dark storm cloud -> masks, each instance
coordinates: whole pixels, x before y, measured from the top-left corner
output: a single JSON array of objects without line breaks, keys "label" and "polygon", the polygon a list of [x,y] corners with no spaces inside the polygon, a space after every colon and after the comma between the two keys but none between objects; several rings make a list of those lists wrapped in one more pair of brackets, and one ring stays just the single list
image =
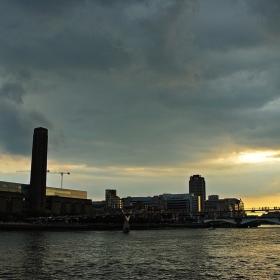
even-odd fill
[{"label": "dark storm cloud", "polygon": [[[88,16],[81,20],[79,15],[75,14],[67,19],[60,18],[56,19],[57,23],[47,20],[42,22],[36,18],[36,13],[26,20],[26,15],[17,9],[18,16],[13,18],[5,16],[1,19],[2,23],[0,46],[0,61],[6,68],[14,73],[20,69],[28,73],[32,72],[32,68],[49,71],[58,71],[62,69],[73,70],[77,68],[93,71],[107,71],[111,69],[122,69],[132,65],[136,66],[142,63],[146,64],[144,71],[151,70],[158,74],[164,73],[172,76],[183,75],[192,71],[192,62],[195,50],[191,47],[193,38],[185,30],[191,19],[197,5],[194,1],[169,1],[165,2],[159,1],[152,3],[139,1],[119,2],[115,6],[101,4],[97,1],[87,2],[87,7],[80,5],[83,12],[92,9],[92,13],[88,12]],[[38,2],[34,1],[13,1],[9,4],[18,5],[27,10],[49,13],[73,6],[73,2],[47,1]],[[129,9],[136,11],[137,7],[141,8],[141,5],[146,7],[146,13],[134,19],[129,18]],[[6,3],[7,7],[3,7],[3,11],[12,8]],[[157,11],[149,5],[158,7]]]},{"label": "dark storm cloud", "polygon": [[84,4],[85,0],[39,0],[41,1],[33,0],[27,0],[23,1],[19,0],[6,0],[12,5],[17,6],[23,9],[28,13],[31,13],[37,16],[60,16],[66,13],[67,13],[73,8],[78,5]]},{"label": "dark storm cloud", "polygon": [[[169,83],[173,79],[179,79],[186,83],[193,78],[197,71],[193,65],[197,66],[197,55],[192,43],[192,38],[185,30],[184,26],[189,23],[196,6],[195,2],[171,1],[166,5],[160,4],[160,9],[154,12],[154,17],[149,13],[134,19],[129,19],[124,10],[132,5],[121,1],[117,6],[117,12],[104,8],[96,7],[96,2],[87,8],[97,8],[98,12],[93,12],[93,20],[89,22],[85,20],[75,24],[77,18],[62,23],[63,28],[54,29],[55,25],[42,24],[37,26],[36,21],[32,16],[27,22],[23,22],[9,31],[0,40],[0,60],[6,71],[17,77],[24,73],[29,80],[39,72],[44,80],[44,73],[60,74],[65,70],[64,77],[75,80],[85,69],[89,75],[102,72],[107,72],[113,69],[120,80],[125,77],[129,83],[136,79],[143,80],[139,84],[147,83],[152,85],[162,81]],[[133,88],[130,93],[125,96],[119,95],[118,99],[125,103],[130,99],[136,99]],[[108,99],[113,94],[114,90],[109,89]],[[129,72],[129,67],[138,70]],[[25,86],[28,95],[32,92]],[[106,83],[112,77],[108,76]],[[16,34],[20,34],[17,41]],[[142,3],[137,1],[137,6]],[[190,3],[189,7],[186,3]],[[44,32],[47,28],[48,32]]]},{"label": "dark storm cloud", "polygon": [[236,140],[236,142],[246,146],[264,149],[274,149],[279,150],[280,147],[279,140],[280,135],[279,126],[280,113],[279,108],[279,100],[278,102],[272,106],[267,105],[260,109],[243,110],[239,112],[237,116],[229,122],[233,125],[235,123],[236,130],[232,131],[232,134]]},{"label": "dark storm cloud", "polygon": [[229,77],[235,74],[239,74],[240,75],[247,72],[248,84],[252,78],[259,76],[261,72],[266,70],[271,67],[269,66],[274,63],[275,58],[274,54],[272,55],[265,53],[264,56],[260,56],[254,57],[254,54],[246,57],[246,50],[243,55],[241,53],[238,55],[234,54],[220,55],[208,55],[205,64],[201,67],[202,75],[205,80],[212,80]]},{"label": "dark storm cloud", "polygon": [[16,83],[4,83],[0,89],[0,95],[13,101],[16,103],[23,103],[23,96],[25,95],[25,91],[21,83],[16,82]]},{"label": "dark storm cloud", "polygon": [[[219,80],[212,82],[205,82],[203,86],[187,89],[184,87],[173,89],[172,93],[167,90],[161,90],[152,96],[164,106],[171,109],[186,110],[194,110],[200,108],[204,108],[213,111],[214,116],[217,109],[226,110],[235,109],[243,110],[253,108],[257,109],[261,108],[270,102],[280,97],[279,84],[276,80],[278,75],[280,75],[279,70],[274,72],[269,72],[265,74],[259,74],[256,72],[254,76],[252,72],[241,72],[236,74],[236,78],[240,81],[236,83],[233,78],[228,78],[227,82]],[[219,74],[215,75],[221,78],[222,74],[219,69]],[[263,79],[265,82],[260,84],[258,81]],[[238,72],[236,69],[231,71],[234,73]],[[230,73],[223,73],[227,76]],[[212,72],[212,78],[215,76]]]},{"label": "dark storm cloud", "polygon": [[[189,77],[200,76],[198,66],[200,65],[204,78],[211,77],[211,73],[220,72],[226,73],[232,69],[234,61],[228,66],[222,61],[210,61],[206,53],[200,53],[197,49],[224,51],[257,45],[263,42],[264,38],[257,29],[244,18],[235,20],[238,11],[230,13],[228,5],[233,9],[240,6],[220,1],[213,2],[181,1],[157,1],[153,2],[141,1],[100,1],[85,2],[81,1],[11,1],[12,5],[17,5],[26,10],[36,11],[40,13],[54,13],[70,7],[74,9],[77,5],[81,8],[80,12],[92,9],[92,19],[90,20],[86,17],[80,20],[76,13],[67,20],[60,19],[56,24],[62,26],[56,30],[55,24],[37,22],[35,15],[27,21],[24,20],[24,15],[19,12],[18,23],[7,33],[2,29],[3,35],[0,43],[1,53],[0,59],[7,69],[14,66],[13,72],[20,67],[26,71],[28,66],[45,70],[72,69],[76,68],[101,71],[112,69],[124,69],[129,66],[136,66],[145,62],[143,72],[151,71],[158,76],[162,75],[168,79],[181,77],[188,81]],[[146,7],[146,11],[134,18],[129,18],[129,9],[135,12],[136,8],[142,9]],[[205,11],[199,7],[205,5],[212,14],[196,23],[200,14],[204,15]],[[215,63],[214,67],[208,70],[207,63]],[[16,36],[20,30],[20,35],[17,43]],[[13,23],[7,19],[6,26]]]},{"label": "dark storm cloud", "polygon": [[119,67],[129,64],[130,59],[129,55],[104,36],[97,34],[93,37],[86,37],[70,29],[66,29],[53,37],[49,38],[38,38],[31,42],[27,40],[12,44],[5,38],[0,39],[1,46],[0,47],[1,52],[0,61],[9,68],[16,68],[20,67],[24,69],[30,67],[43,70],[59,69],[88,68],[92,70],[106,71],[110,69],[110,68]]},{"label": "dark storm cloud", "polygon": [[60,131],[56,133],[51,137],[50,136],[49,150],[54,150],[55,152],[59,152],[60,148],[67,148],[67,144],[66,142],[67,138],[65,134],[61,129]]},{"label": "dark storm cloud", "polygon": [[53,128],[51,122],[41,113],[37,111],[28,112],[9,102],[2,101],[0,104],[0,116],[1,138],[1,146],[7,153],[13,154],[30,155],[32,143],[33,128],[41,126],[49,128]]},{"label": "dark storm cloud", "polygon": [[187,1],[173,1],[169,6],[160,8],[153,18],[147,18],[141,19],[138,23],[139,29],[146,35],[148,40],[145,40],[146,48],[146,58],[148,67],[158,73],[167,73],[172,76],[180,75],[186,72],[186,62],[190,63],[193,59],[195,49],[193,49],[193,36],[187,32],[188,26],[192,20],[194,14],[198,8],[195,2]]},{"label": "dark storm cloud", "polygon": [[277,0],[263,1],[265,0],[247,0],[248,7],[248,11],[249,15],[251,15],[255,16],[260,19],[260,23],[264,24],[265,29],[278,37],[280,32],[280,15],[279,17],[280,11],[280,2]]},{"label": "dark storm cloud", "polygon": [[131,1],[125,0],[121,0],[117,1],[113,0],[105,0],[107,1],[101,0],[90,0],[96,2],[100,5],[105,6],[115,6],[120,4],[128,6],[134,4],[134,3],[138,3],[147,5],[149,4],[149,0],[135,0]]},{"label": "dark storm cloud", "polygon": [[200,9],[199,20],[195,21],[190,30],[195,34],[195,42],[201,51],[228,52],[240,48],[247,48],[257,46],[265,43],[265,39],[260,30],[256,28],[255,23],[249,20],[246,13],[244,12],[244,8],[241,1],[222,1],[219,0],[215,1],[203,1],[204,6]]},{"label": "dark storm cloud", "polygon": [[[29,79],[34,76],[34,71],[50,71],[54,72],[65,71],[77,71],[77,69],[91,71],[108,71],[109,69],[122,68],[130,64],[131,54],[124,49],[120,40],[112,37],[110,33],[115,32],[107,29],[112,27],[103,27],[103,22],[107,16],[94,10],[83,20],[79,20],[77,14],[67,18],[59,17],[53,20],[49,19],[42,21],[36,17],[36,12],[50,14],[60,13],[60,10],[67,9],[83,3],[82,2],[70,1],[10,1],[2,3],[2,10],[3,16],[0,20],[0,62],[5,71],[17,77],[24,76]],[[25,15],[21,9],[15,9],[15,15],[7,16],[10,10],[16,5],[20,6],[25,12],[30,12],[29,16]],[[94,1],[90,7],[94,9],[96,5]],[[85,5],[80,5],[82,10]]]},{"label": "dark storm cloud", "polygon": [[[198,48],[198,54],[201,58],[200,70],[202,79],[211,80],[230,76],[241,71],[247,71],[256,74],[269,68],[276,62],[275,59],[276,50],[273,46],[273,43],[259,27],[253,17],[248,17],[247,12],[248,8],[243,1],[218,1],[208,2],[204,1],[199,13],[197,22],[196,20],[190,29],[194,34],[194,43]],[[271,44],[271,50],[267,51],[269,41]]]},{"label": "dark storm cloud", "polygon": [[247,24],[241,21],[232,26],[232,23],[227,23],[223,25],[215,24],[215,25],[210,22],[199,30],[195,30],[195,28],[192,30],[197,34],[194,41],[201,50],[214,51],[220,51],[225,52],[233,50],[231,49],[243,48],[247,48],[250,46],[255,46],[264,43],[264,39],[260,32],[251,26],[245,25]]},{"label": "dark storm cloud", "polygon": [[[29,98],[28,108],[38,106],[44,115],[20,111],[26,121],[22,121],[17,110],[13,109],[14,115],[7,114],[6,122],[10,128],[10,123],[48,126],[58,119],[63,119],[63,133],[53,138],[54,145],[71,147],[73,158],[81,156],[91,162],[94,153],[96,161],[129,164],[161,163],[167,159],[173,162],[193,159],[196,151],[223,143],[215,137],[228,135],[240,142],[245,142],[245,135],[258,131],[259,135],[266,132],[262,127],[269,115],[261,117],[260,109],[279,97],[279,84],[276,76],[278,51],[271,41],[267,44],[266,33],[260,31],[254,17],[262,11],[253,2],[233,1],[105,1],[4,1],[0,23],[0,60],[3,82],[0,96],[19,102]],[[42,100],[39,105],[31,98],[36,83],[41,85],[40,90]],[[270,120],[274,123],[278,117],[272,115]],[[247,134],[241,132],[249,127]],[[267,11],[265,17],[272,13]]]}]

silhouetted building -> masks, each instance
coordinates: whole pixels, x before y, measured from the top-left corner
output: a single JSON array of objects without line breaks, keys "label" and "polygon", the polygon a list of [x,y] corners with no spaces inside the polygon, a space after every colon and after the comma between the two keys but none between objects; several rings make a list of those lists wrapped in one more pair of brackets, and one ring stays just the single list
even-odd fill
[{"label": "silhouetted building", "polygon": [[179,216],[186,217],[193,217],[197,215],[200,210],[200,197],[193,194],[163,194],[162,197],[163,200],[165,205],[165,209],[170,210],[179,211]]},{"label": "silhouetted building", "polygon": [[123,203],[121,198],[117,196],[117,191],[113,189],[106,189],[105,192],[105,206],[106,210],[111,210],[122,209],[123,207]]},{"label": "silhouetted building", "polygon": [[16,213],[20,213],[27,209],[28,205],[28,189],[29,185],[25,184],[20,184],[1,181],[0,182],[0,212]]},{"label": "silhouetted building", "polygon": [[[65,189],[46,187],[46,208],[43,210],[47,212],[46,213],[55,215],[78,214],[92,214],[92,201],[89,199],[87,199],[87,192],[78,190]],[[0,181],[0,212],[13,213],[21,213],[30,209],[29,204],[29,189],[30,185],[10,182]]]},{"label": "silhouetted building", "polygon": [[148,196],[146,197],[133,197],[129,196],[125,198],[123,198],[123,203],[125,208],[127,209],[132,208],[130,209],[134,208],[135,205],[141,203],[146,206],[149,207],[157,207],[157,202],[156,204],[155,196],[153,197]]},{"label": "silhouetted building", "polygon": [[29,205],[30,209],[34,210],[45,211],[46,203],[46,183],[47,161],[48,139],[48,129],[40,127],[34,129],[33,141],[32,152],[31,173],[30,186],[28,191],[29,193]]},{"label": "silhouetted building", "polygon": [[241,199],[231,198],[227,198],[221,199],[220,200],[218,195],[212,195],[207,197],[209,198],[209,199],[205,201],[205,212],[207,217],[215,218],[218,217],[240,217],[245,216],[244,208],[244,204]]},{"label": "silhouetted building", "polygon": [[104,200],[102,201],[92,201],[93,214],[94,213],[103,213],[105,210],[105,202]]},{"label": "silhouetted building", "polygon": [[46,212],[49,213],[57,215],[72,215],[91,214],[92,212],[92,201],[89,199],[74,198],[69,197],[55,196],[46,196]]},{"label": "silhouetted building", "polygon": [[208,198],[208,200],[212,201],[215,200],[219,200],[219,195],[209,195]]},{"label": "silhouetted building", "polygon": [[21,213],[30,210],[41,211],[50,214],[60,215],[71,214],[92,214],[92,201],[87,198],[87,191],[53,188],[46,187],[47,165],[48,132],[48,130],[44,128],[40,127],[34,129],[32,153],[31,174],[30,185],[24,184],[0,181],[0,212],[11,213]]},{"label": "silhouetted building", "polygon": [[205,182],[204,177],[201,177],[201,175],[194,175],[190,177],[189,184],[189,191],[190,195],[192,193],[196,196],[200,196],[201,200],[200,201],[200,205],[201,211],[204,211],[205,209],[205,203],[206,197]]}]

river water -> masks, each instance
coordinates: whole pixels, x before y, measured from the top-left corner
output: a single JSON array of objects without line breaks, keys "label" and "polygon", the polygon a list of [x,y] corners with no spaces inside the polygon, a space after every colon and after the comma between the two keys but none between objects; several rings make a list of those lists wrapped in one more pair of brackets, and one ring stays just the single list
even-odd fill
[{"label": "river water", "polygon": [[0,279],[201,279],[280,279],[280,228],[266,227],[259,228],[237,229],[232,228],[226,229],[221,228],[213,230],[201,229],[146,230],[132,231],[128,234],[124,234],[120,231],[94,231],[60,232],[51,231],[41,232],[32,231],[26,232],[0,231]]}]

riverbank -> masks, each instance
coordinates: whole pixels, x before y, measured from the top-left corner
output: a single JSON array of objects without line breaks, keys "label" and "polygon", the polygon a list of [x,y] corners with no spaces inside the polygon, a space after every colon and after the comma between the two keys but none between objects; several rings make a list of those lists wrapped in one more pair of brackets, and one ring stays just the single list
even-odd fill
[{"label": "riverbank", "polygon": [[[0,231],[9,230],[15,230],[19,231],[30,230],[41,230],[45,231],[50,230],[67,230],[71,231],[78,230],[122,230],[123,224],[86,224],[64,223],[0,223]],[[206,224],[192,223],[186,224],[130,224],[130,230],[139,230],[160,229],[186,228],[206,228],[210,226]]]}]

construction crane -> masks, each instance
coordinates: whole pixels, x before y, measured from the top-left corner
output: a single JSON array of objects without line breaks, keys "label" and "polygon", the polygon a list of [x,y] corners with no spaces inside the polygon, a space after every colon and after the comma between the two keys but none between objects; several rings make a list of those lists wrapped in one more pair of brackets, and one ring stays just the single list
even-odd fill
[{"label": "construction crane", "polygon": [[70,175],[70,172],[49,172],[55,174],[60,174],[61,178],[61,190],[63,187],[63,175],[65,174]]},{"label": "construction crane", "polygon": [[[58,174],[60,174],[61,178],[61,190],[63,187],[63,175],[65,174],[70,175],[70,172],[51,172],[50,170],[46,170],[47,173]],[[18,172],[32,172],[29,170],[18,170],[20,171],[15,171]]]}]

